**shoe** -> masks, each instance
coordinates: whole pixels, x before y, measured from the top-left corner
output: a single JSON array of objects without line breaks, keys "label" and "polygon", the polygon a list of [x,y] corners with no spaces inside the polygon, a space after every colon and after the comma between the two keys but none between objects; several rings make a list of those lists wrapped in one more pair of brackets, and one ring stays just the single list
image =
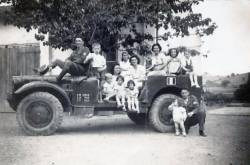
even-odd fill
[{"label": "shoe", "polygon": [[117,105],[117,108],[122,108],[124,106],[120,105]]},{"label": "shoe", "polygon": [[200,136],[206,137],[207,135],[203,132],[205,131],[200,130],[199,133]]},{"label": "shoe", "polygon": [[201,87],[197,84],[195,84],[196,89],[197,88],[199,88]]},{"label": "shoe", "polygon": [[127,111],[124,105],[122,108],[122,109],[125,113]]},{"label": "shoe", "polygon": [[180,134],[181,133],[177,132],[176,131],[175,136],[179,136]]},{"label": "shoe", "polygon": [[44,75],[45,74],[49,71],[49,67],[45,65],[43,65],[39,68],[34,68],[33,71],[38,74],[40,75]]},{"label": "shoe", "polygon": [[183,137],[186,137],[188,135],[184,132],[182,133]]},{"label": "shoe", "polygon": [[109,99],[108,98],[104,98],[103,101],[109,103]]}]

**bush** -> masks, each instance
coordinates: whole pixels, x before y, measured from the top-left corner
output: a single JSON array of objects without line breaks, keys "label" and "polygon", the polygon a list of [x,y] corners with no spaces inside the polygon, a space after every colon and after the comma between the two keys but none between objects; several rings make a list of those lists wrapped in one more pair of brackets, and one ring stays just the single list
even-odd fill
[{"label": "bush", "polygon": [[247,82],[249,83],[240,86],[240,88],[235,91],[234,94],[234,95],[236,99],[237,100],[245,102],[250,102],[250,81]]}]

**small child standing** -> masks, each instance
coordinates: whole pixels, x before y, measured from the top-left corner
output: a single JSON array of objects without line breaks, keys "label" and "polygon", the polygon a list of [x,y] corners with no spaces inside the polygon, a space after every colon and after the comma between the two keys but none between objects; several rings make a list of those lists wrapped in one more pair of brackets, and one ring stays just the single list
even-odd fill
[{"label": "small child standing", "polygon": [[131,111],[137,111],[135,112],[139,113],[139,103],[138,98],[139,92],[136,86],[135,87],[135,82],[133,80],[129,80],[127,83],[127,89],[128,87],[126,94],[127,101],[128,105],[128,109]]},{"label": "small child standing", "polygon": [[92,76],[96,77],[100,81],[99,92],[99,99],[101,103],[102,101],[102,95],[103,95],[101,90],[103,87],[103,81],[105,78],[105,73],[107,65],[106,64],[106,60],[104,56],[102,54],[101,45],[98,43],[93,43],[92,46],[93,53],[89,53],[87,57],[86,58],[83,63],[85,64],[89,62],[90,60],[91,64],[91,67],[90,72]]},{"label": "small child standing", "polygon": [[176,136],[179,136],[180,135],[179,126],[182,132],[182,134],[185,138],[186,135],[186,132],[184,124],[185,119],[186,121],[187,115],[186,110],[183,106],[182,108],[181,106],[177,99],[167,108],[171,111],[172,111],[172,114],[175,128],[175,132]]},{"label": "small child standing", "polygon": [[106,74],[105,75],[105,81],[103,85],[103,93],[101,93],[105,96],[104,101],[107,101],[108,102],[111,97],[115,96],[116,93],[114,92],[115,86],[115,85],[112,78],[112,74],[108,73]]},{"label": "small child standing", "polygon": [[125,90],[124,81],[124,77],[120,75],[118,76],[117,76],[116,80],[115,91],[117,106],[118,108],[122,107],[123,111],[126,111],[125,102]]},{"label": "small child standing", "polygon": [[92,47],[93,53],[89,53],[84,62],[84,64],[89,63],[87,62],[91,61],[91,66],[92,66],[91,70],[94,76],[100,79],[100,82],[103,78],[104,79],[106,67],[107,67],[106,65],[106,61],[105,57],[101,54],[101,45],[98,43],[93,43]]},{"label": "small child standing", "polygon": [[199,88],[200,88],[199,83],[198,85],[198,80],[197,76],[194,72],[193,61],[192,63],[191,55],[189,51],[185,51],[184,54],[185,59],[182,65],[182,69],[184,74],[186,73],[189,74],[190,81],[191,83],[191,87],[194,87],[192,86]]}]

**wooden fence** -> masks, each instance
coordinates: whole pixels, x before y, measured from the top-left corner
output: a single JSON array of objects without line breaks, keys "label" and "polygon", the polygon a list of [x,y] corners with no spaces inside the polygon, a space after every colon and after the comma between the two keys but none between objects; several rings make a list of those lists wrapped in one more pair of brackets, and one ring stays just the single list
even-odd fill
[{"label": "wooden fence", "polygon": [[14,44],[12,45],[0,45],[0,107],[0,112],[6,112],[10,111],[10,109],[6,101],[6,99],[7,93],[11,86],[11,84],[12,76],[25,75],[29,75],[33,74],[33,73],[32,69],[40,66],[40,49],[39,44],[24,44],[20,45]]}]

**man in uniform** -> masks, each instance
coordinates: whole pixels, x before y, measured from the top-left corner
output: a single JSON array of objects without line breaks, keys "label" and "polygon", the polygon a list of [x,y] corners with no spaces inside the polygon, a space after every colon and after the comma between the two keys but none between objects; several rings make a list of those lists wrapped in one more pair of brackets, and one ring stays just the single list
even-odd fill
[{"label": "man in uniform", "polygon": [[181,94],[182,97],[184,102],[184,107],[185,107],[187,112],[187,116],[188,116],[184,124],[186,129],[187,133],[191,126],[193,126],[197,124],[199,124],[199,135],[204,137],[207,136],[204,131],[204,127],[206,115],[206,112],[204,107],[200,105],[196,97],[192,95],[190,95],[188,90],[186,89],[182,89]]},{"label": "man in uniform", "polygon": [[84,64],[84,61],[86,57],[89,53],[89,49],[83,45],[85,44],[81,38],[76,38],[75,41],[76,48],[68,58],[64,61],[57,59],[47,66],[45,65],[39,68],[40,69],[36,69],[33,71],[40,73],[38,74],[43,75],[50,71],[57,66],[61,68],[62,70],[58,76],[56,78],[57,81],[59,81],[63,78],[66,73],[68,73],[74,76],[80,76],[85,74],[88,68],[88,64]]}]

